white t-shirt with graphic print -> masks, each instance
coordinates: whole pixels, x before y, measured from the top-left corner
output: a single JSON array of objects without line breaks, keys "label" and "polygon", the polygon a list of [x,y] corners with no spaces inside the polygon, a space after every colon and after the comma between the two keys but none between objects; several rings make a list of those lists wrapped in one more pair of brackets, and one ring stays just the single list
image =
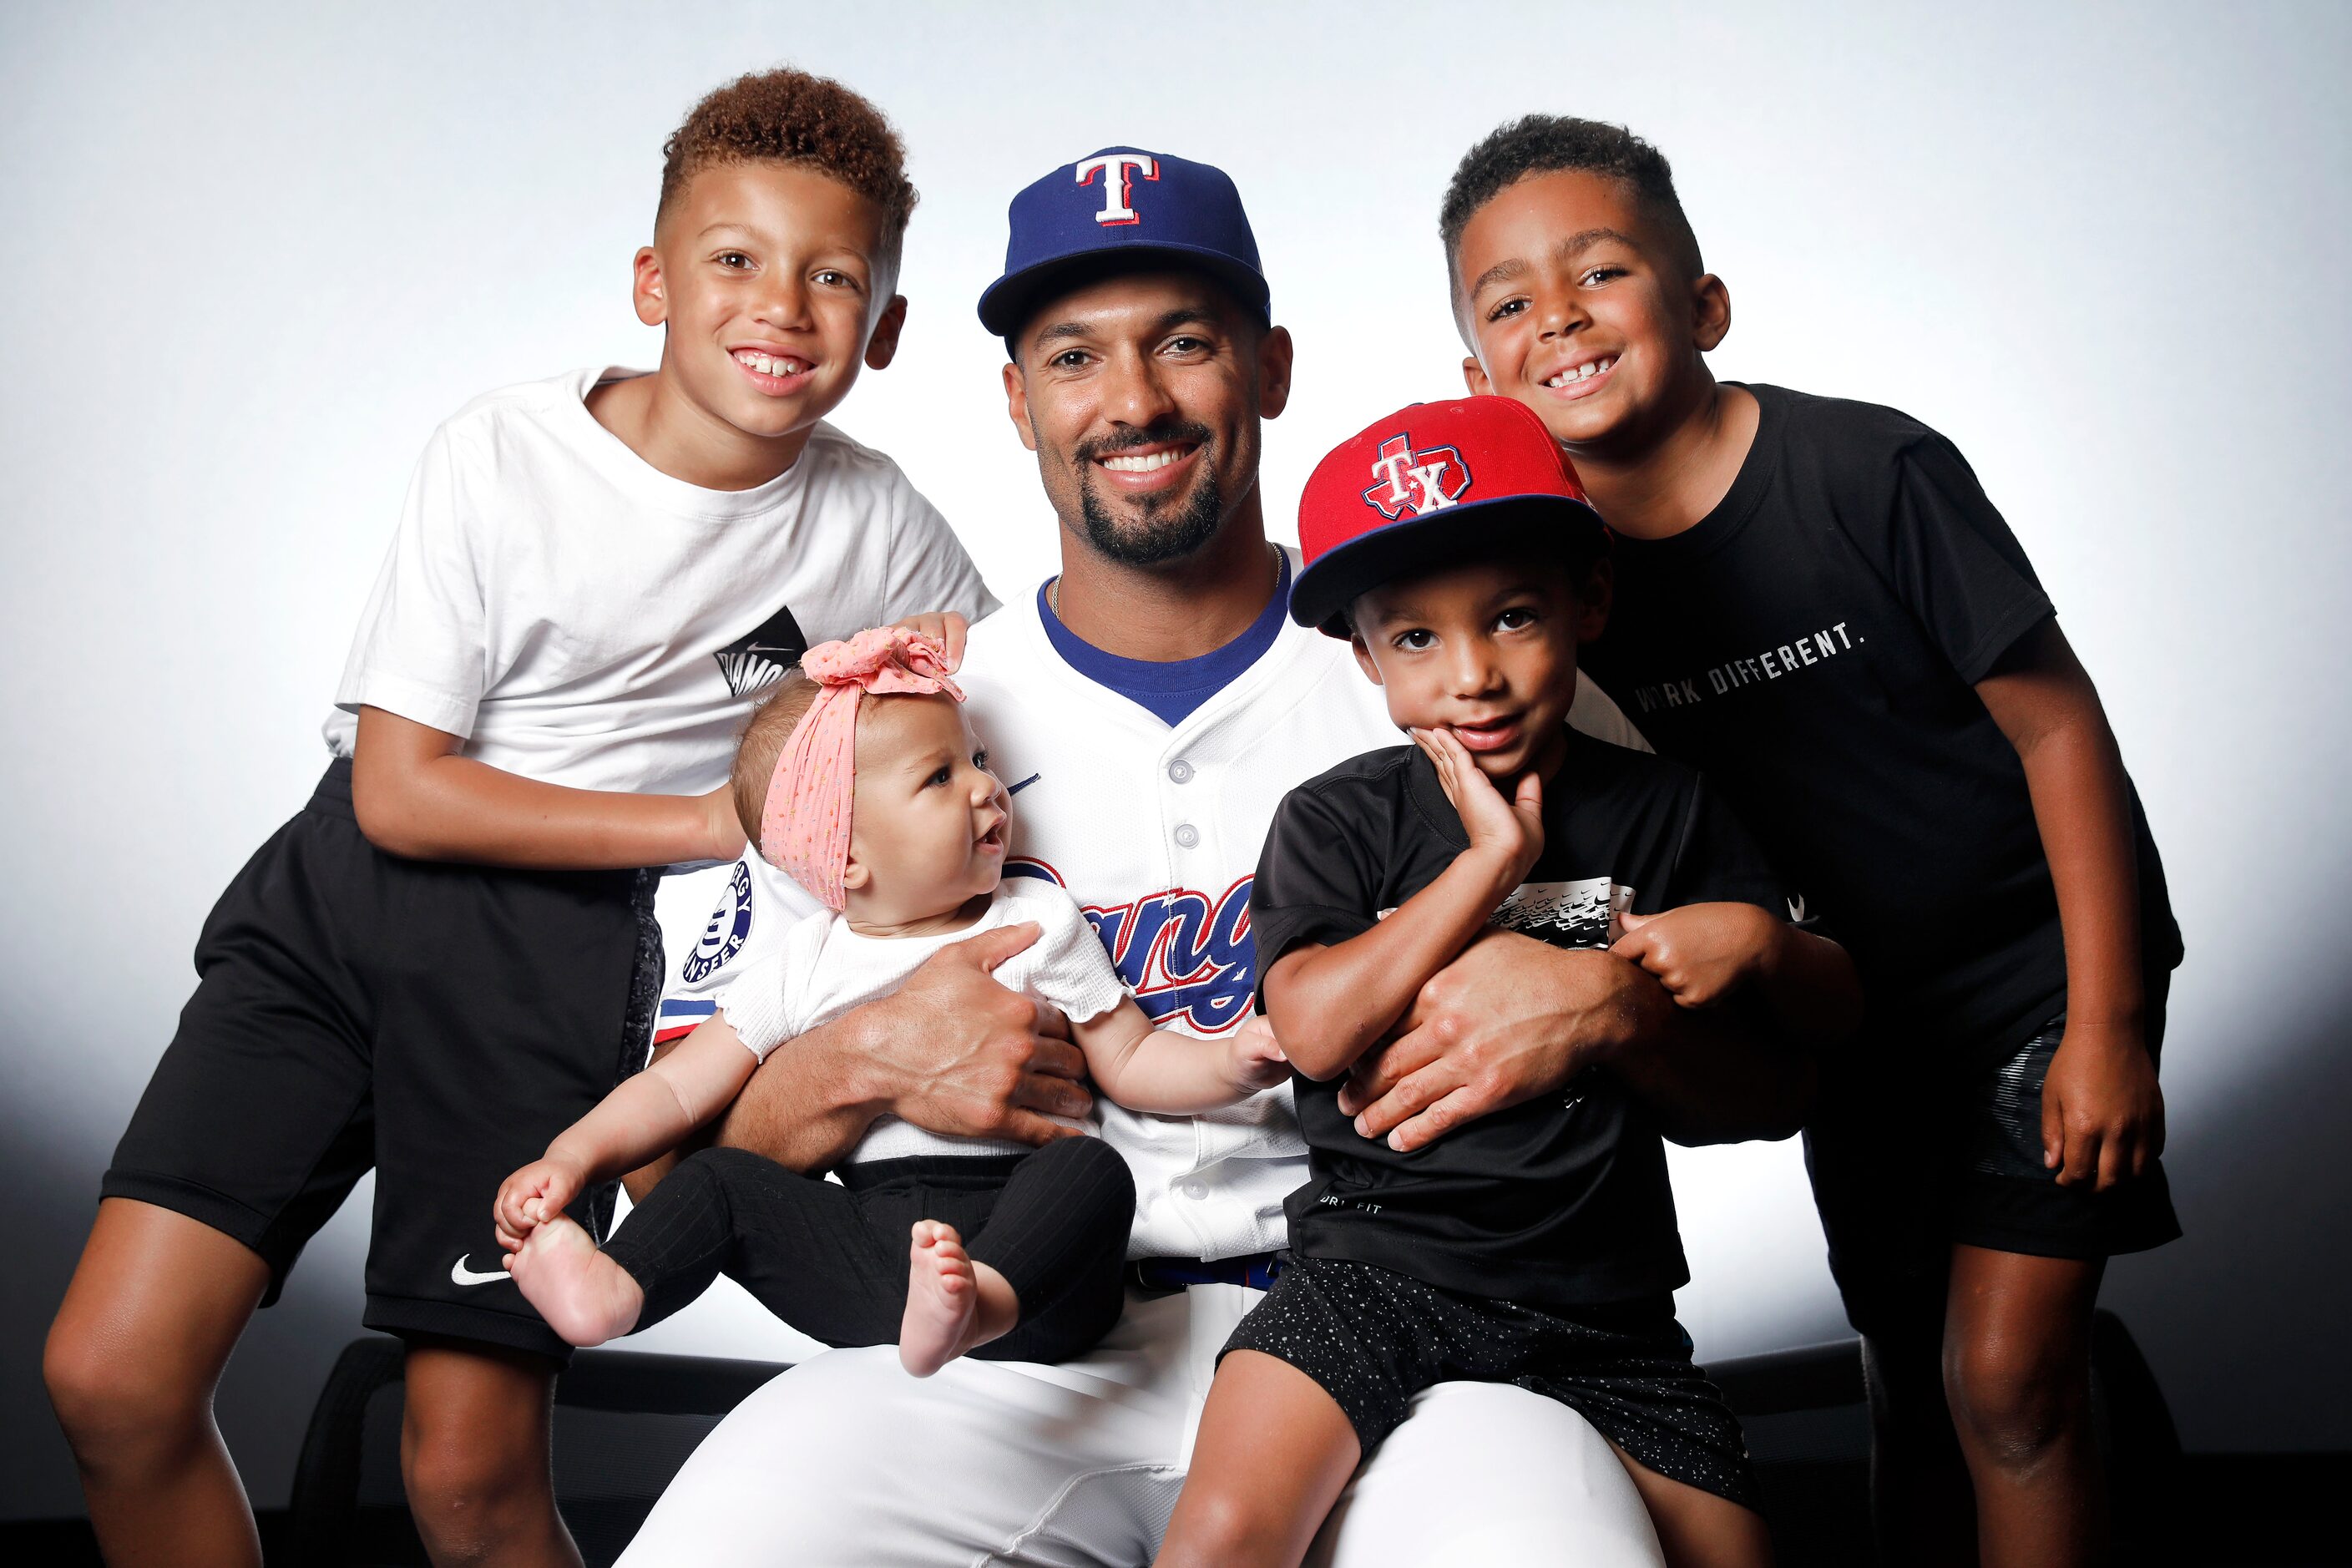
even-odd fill
[{"label": "white t-shirt with graphic print", "polygon": [[759,693],[813,645],[921,613],[955,610],[977,620],[996,605],[949,525],[887,458],[821,422],[791,469],[752,490],[712,491],[660,473],[593,418],[583,401],[596,385],[643,372],[586,369],[487,394],[436,429],[416,467],[395,537],[362,616],[324,734],[336,756],[352,754],[359,707],[370,705],[464,738],[463,754],[527,778],[593,790],[700,794],[724,782],[737,731]]},{"label": "white t-shirt with graphic print", "polygon": [[[965,929],[935,936],[879,938],[856,933],[841,915],[828,911],[801,921],[785,930],[767,956],[749,966],[717,996],[718,1007],[749,1049],[762,1062],[778,1045],[859,1006],[894,993],[925,960],[947,946],[1005,926],[1035,921],[1042,932],[1031,945],[993,968],[992,977],[1000,984],[1081,1024],[1108,1011],[1129,994],[1090,923],[1069,894],[1051,884],[1018,877],[1005,879],[980,920]],[[1031,1146],[1014,1142],[944,1136],[886,1114],[873,1124],[845,1163],[928,1155],[975,1155],[1026,1152]],[[1065,1124],[1094,1131],[1086,1122]]]}]

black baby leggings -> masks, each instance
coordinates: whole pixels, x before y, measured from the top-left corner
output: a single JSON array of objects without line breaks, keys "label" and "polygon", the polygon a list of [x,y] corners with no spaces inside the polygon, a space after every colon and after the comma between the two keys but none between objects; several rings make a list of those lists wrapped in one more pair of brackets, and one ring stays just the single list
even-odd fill
[{"label": "black baby leggings", "polygon": [[646,1291],[638,1328],[649,1327],[692,1301],[723,1271],[790,1326],[833,1346],[896,1343],[908,1296],[911,1226],[919,1218],[943,1221],[958,1230],[970,1255],[1003,1273],[1023,1304],[1020,1326],[973,1352],[983,1358],[1056,1362],[1081,1355],[1106,1333],[1122,1310],[1124,1256],[1136,1199],[1125,1161],[1099,1137],[1064,1138],[1026,1153],[997,1156],[926,1156],[849,1164],[840,1169],[841,1185],[802,1174],[745,1150],[709,1148],[684,1160],[627,1217],[604,1249]]}]

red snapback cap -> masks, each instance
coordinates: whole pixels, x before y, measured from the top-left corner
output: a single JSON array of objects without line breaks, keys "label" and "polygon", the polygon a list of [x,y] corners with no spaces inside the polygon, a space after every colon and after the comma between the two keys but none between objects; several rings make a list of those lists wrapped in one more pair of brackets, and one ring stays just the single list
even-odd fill
[{"label": "red snapback cap", "polygon": [[1348,637],[1345,612],[1359,595],[1402,575],[1443,567],[1471,557],[1500,541],[1589,544],[1606,531],[1565,454],[1536,413],[1513,399],[1486,395],[1410,405],[1371,425],[1328,454],[1314,469],[1301,497],[1299,523],[1305,565],[1292,584],[1289,609],[1294,621],[1338,637]]}]

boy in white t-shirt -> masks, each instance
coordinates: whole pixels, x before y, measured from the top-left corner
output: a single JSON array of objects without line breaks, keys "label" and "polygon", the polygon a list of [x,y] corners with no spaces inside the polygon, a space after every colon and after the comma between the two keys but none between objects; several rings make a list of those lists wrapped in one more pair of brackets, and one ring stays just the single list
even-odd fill
[{"label": "boy in white t-shirt", "polygon": [[[577,1563],[551,1494],[548,1385],[568,1352],[502,1271],[484,1194],[642,1063],[661,970],[648,868],[731,857],[745,842],[724,786],[733,732],[755,699],[814,643],[913,616],[958,656],[962,623],[994,605],[944,522],[888,460],[821,423],[865,367],[890,363],[905,310],[894,285],[913,193],[898,137],[874,106],[831,80],[782,69],[738,80],[706,98],[668,142],[653,242],[635,258],[635,308],[666,334],[656,373],[583,372],[478,398],[434,434],[362,624],[325,732],[335,759],[309,805],[251,859],[209,917],[195,954],[202,980],[106,1174],[98,1219],[49,1340],[47,1373],[110,1563],[258,1563],[253,1518],[208,1410],[210,1392],[253,1310],[274,1300],[299,1249],[371,1166],[377,1174],[365,1322],[408,1340],[403,1464],[413,1514],[436,1560]],[[583,1192],[572,1212],[601,1229],[610,1186]]]},{"label": "boy in white t-shirt", "polygon": [[898,987],[941,947],[998,929],[1034,926],[1035,939],[992,971],[1000,985],[1065,1016],[1099,1091],[1132,1110],[1177,1116],[1237,1104],[1290,1076],[1269,1031],[1256,1026],[1212,1040],[1151,1026],[1074,899],[1058,886],[1003,876],[1011,803],[961,710],[962,696],[929,640],[900,628],[878,628],[813,649],[749,726],[733,771],[737,812],[763,855],[832,911],[794,925],[779,950],[730,988],[716,1016],[551,1142],[544,1156],[509,1175],[496,1198],[500,1238],[520,1289],[570,1343],[589,1346],[650,1324],[694,1300],[723,1269],[793,1326],[835,1345],[897,1344],[905,1369],[924,1377],[963,1353],[1057,1363],[1088,1352],[1119,1317],[1135,1186],[1123,1156],[1099,1137],[1059,1137],[1041,1147],[937,1134],[890,1116],[877,1121],[827,1182],[742,1149],[706,1148],[689,1156],[645,1199],[604,1251],[562,1211],[583,1191],[665,1153],[724,1111],[777,1046]]}]

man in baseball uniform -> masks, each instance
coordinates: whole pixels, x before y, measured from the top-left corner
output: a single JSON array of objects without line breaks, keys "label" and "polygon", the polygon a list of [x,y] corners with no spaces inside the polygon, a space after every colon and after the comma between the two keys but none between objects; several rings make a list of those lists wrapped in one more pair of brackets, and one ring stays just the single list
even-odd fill
[{"label": "man in baseball uniform", "polygon": [[[982,321],[1008,342],[1007,404],[1062,530],[1061,574],[972,630],[959,679],[1015,811],[1006,873],[1055,881],[1083,903],[1121,973],[1154,1021],[1206,1037],[1249,1026],[1255,972],[1247,906],[1252,873],[1276,806],[1293,784],[1398,736],[1345,644],[1296,626],[1285,615],[1293,561],[1265,539],[1258,480],[1261,422],[1283,411],[1292,365],[1237,191],[1219,169],[1124,147],[1065,164],[1013,198],[1005,273],[981,299]],[[928,1381],[907,1377],[890,1347],[829,1351],[769,1384],[726,1419],[681,1471],[624,1561],[629,1563],[1137,1564],[1150,1559],[1181,1483],[1217,1350],[1267,1284],[1305,1159],[1287,1088],[1199,1117],[1143,1116],[1101,1101],[1101,1133],[1129,1160],[1138,1184],[1129,1312],[1095,1353],[1062,1366],[962,1359]],[[1363,1067],[1349,1092],[1369,1131],[1411,1148],[1605,1061],[1689,1141],[1790,1131],[1807,1088],[1803,1065],[1711,1019],[1677,1012],[1654,980],[1626,961],[1496,932],[1429,985],[1400,1038]],[[1037,1010],[986,976],[1026,936],[1003,931],[944,951],[897,994],[780,1047],[730,1113],[719,1136],[805,1170],[824,1170],[885,1111],[942,1132],[1046,1138],[1089,1105],[1076,1053]],[[1651,1526],[1616,1456],[1572,1410],[1514,1386],[1448,1383],[1418,1397],[1412,1418],[1360,1468],[1310,1559],[1340,1565],[1659,1561]],[[723,1005],[725,990],[812,902],[778,872],[748,855],[662,1007],[661,1034],[675,1037]],[[1570,720],[1602,739],[1642,744],[1612,703],[1583,686]]]}]

